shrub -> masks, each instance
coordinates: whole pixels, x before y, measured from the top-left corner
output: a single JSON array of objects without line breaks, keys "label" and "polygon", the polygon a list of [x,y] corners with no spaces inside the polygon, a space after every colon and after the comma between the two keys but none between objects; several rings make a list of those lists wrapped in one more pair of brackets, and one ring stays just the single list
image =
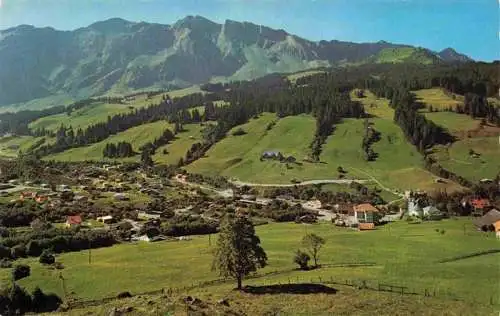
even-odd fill
[{"label": "shrub", "polygon": [[12,271],[12,274],[13,280],[20,280],[20,279],[28,277],[30,274],[30,267],[27,265],[16,265]]},{"label": "shrub", "polygon": [[57,295],[53,294],[46,294],[37,286],[32,293],[32,311],[38,313],[45,312],[49,312],[57,310],[60,305],[61,305],[62,301]]},{"label": "shrub", "polygon": [[123,292],[122,292],[117,295],[117,298],[121,299],[125,298],[129,298],[132,297],[131,293],[127,291]]},{"label": "shrub", "polygon": [[26,247],[22,244],[18,244],[20,245],[16,245],[11,248],[11,254],[12,258],[16,259],[19,258],[23,258],[27,256],[26,249]]},{"label": "shrub", "polygon": [[297,250],[293,259],[294,263],[298,264],[301,270],[307,270],[308,268],[308,263],[310,260],[310,256],[306,253],[300,250]]},{"label": "shrub", "polygon": [[44,250],[40,256],[39,261],[40,263],[49,265],[55,263],[55,259],[54,255],[50,252],[46,250]]},{"label": "shrub", "polygon": [[6,258],[0,260],[0,268],[11,268],[12,266],[12,261],[8,259],[4,259]]},{"label": "shrub", "polygon": [[239,128],[233,132],[232,135],[235,136],[239,136],[244,135],[247,133],[241,128]]}]

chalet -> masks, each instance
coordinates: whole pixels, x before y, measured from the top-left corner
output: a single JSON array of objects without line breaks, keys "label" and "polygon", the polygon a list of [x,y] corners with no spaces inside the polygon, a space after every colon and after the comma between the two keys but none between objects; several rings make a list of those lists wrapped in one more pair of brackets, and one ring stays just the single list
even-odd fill
[{"label": "chalet", "polygon": [[137,214],[138,218],[141,219],[145,220],[154,219],[160,219],[161,215],[156,213],[151,213],[143,211],[138,211]]},{"label": "chalet", "polygon": [[493,224],[496,234],[496,236],[499,240],[500,238],[500,220],[499,220],[495,222],[494,225]]},{"label": "chalet", "polygon": [[45,195],[38,195],[35,197],[35,201],[40,204],[42,204],[48,201],[49,199],[49,197]]},{"label": "chalet", "polygon": [[27,199],[34,199],[36,197],[36,193],[35,192],[25,191],[23,192],[21,192],[19,199],[19,200],[23,201]]},{"label": "chalet", "polygon": [[113,222],[113,216],[109,215],[105,215],[107,216],[103,216],[97,217],[97,221],[100,222],[105,223],[103,224],[108,224]]},{"label": "chalet", "polygon": [[77,215],[73,216],[68,216],[65,224],[67,228],[68,227],[69,228],[78,226],[82,224],[82,220],[81,216]]},{"label": "chalet", "polygon": [[282,152],[269,151],[265,151],[267,152],[263,152],[261,156],[262,159],[280,159],[284,156],[280,153]]},{"label": "chalet", "polygon": [[114,199],[118,201],[123,201],[128,200],[128,198],[126,194],[121,193],[117,193],[115,194],[114,195]]},{"label": "chalet", "polygon": [[362,204],[356,205],[354,206],[352,212],[348,215],[351,215],[356,223],[373,223],[376,221],[379,210],[372,205],[368,203],[364,203],[366,204]]},{"label": "chalet", "polygon": [[487,212],[491,207],[491,204],[489,200],[487,199],[482,198],[480,199],[474,199],[470,200],[470,205],[472,206],[473,210],[473,214],[476,216],[481,216]]},{"label": "chalet", "polygon": [[75,201],[80,202],[84,202],[88,200],[88,197],[83,195],[75,195],[73,199]]},{"label": "chalet", "polygon": [[497,231],[497,228],[500,224],[496,223],[500,221],[500,211],[493,209],[481,217],[478,218],[473,221],[474,225],[476,226],[478,230],[485,231],[493,231],[493,230]]},{"label": "chalet", "polygon": [[360,222],[358,225],[358,229],[359,231],[370,230],[374,230],[375,228],[375,227],[374,223],[366,223]]}]

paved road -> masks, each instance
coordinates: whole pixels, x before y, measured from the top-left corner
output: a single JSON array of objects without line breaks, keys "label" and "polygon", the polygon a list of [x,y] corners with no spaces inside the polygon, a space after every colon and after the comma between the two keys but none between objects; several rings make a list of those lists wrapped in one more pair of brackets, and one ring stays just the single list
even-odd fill
[{"label": "paved road", "polygon": [[283,184],[254,183],[238,181],[233,181],[229,180],[232,184],[238,187],[244,186],[255,187],[287,187],[302,186],[318,184],[344,184],[348,185],[353,182],[362,183],[370,182],[370,180],[354,179],[324,179],[320,180],[310,180],[297,183]]}]

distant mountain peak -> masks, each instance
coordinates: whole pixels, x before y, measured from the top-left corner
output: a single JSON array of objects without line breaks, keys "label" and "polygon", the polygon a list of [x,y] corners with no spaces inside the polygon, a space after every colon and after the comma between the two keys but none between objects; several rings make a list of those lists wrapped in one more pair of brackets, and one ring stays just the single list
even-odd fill
[{"label": "distant mountain peak", "polygon": [[60,31],[49,28],[39,28],[23,25],[0,32],[0,105],[13,104],[56,95],[82,98],[110,93],[115,94],[124,94],[139,90],[165,88],[205,83],[211,80],[249,80],[272,73],[282,73],[295,72],[313,68],[350,64],[376,63],[432,63],[466,61],[471,59],[451,49],[446,49],[438,53],[425,49],[383,41],[368,43],[357,43],[335,40],[309,41],[282,30],[252,23],[227,20],[220,24],[198,15],[189,15],[170,25],[134,22],[118,18],[97,22],[74,31]]},{"label": "distant mountain peak", "polygon": [[468,56],[464,54],[459,53],[454,49],[450,47],[444,49],[436,54],[442,59],[447,62],[457,62],[455,61],[463,62],[472,61],[472,59]]},{"label": "distant mountain peak", "polygon": [[124,19],[120,18],[111,18],[106,20],[97,22],[92,24],[88,26],[89,29],[93,29],[103,33],[120,33],[128,31],[131,26],[135,24],[135,22],[128,21]]}]

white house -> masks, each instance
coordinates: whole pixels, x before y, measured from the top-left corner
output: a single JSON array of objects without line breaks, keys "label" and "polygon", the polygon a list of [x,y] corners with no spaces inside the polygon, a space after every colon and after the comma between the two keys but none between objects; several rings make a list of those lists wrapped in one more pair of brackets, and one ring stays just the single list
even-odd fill
[{"label": "white house", "polygon": [[419,206],[418,201],[418,199],[410,198],[408,200],[408,215],[411,216],[421,217],[425,214],[423,214],[423,209]]}]

